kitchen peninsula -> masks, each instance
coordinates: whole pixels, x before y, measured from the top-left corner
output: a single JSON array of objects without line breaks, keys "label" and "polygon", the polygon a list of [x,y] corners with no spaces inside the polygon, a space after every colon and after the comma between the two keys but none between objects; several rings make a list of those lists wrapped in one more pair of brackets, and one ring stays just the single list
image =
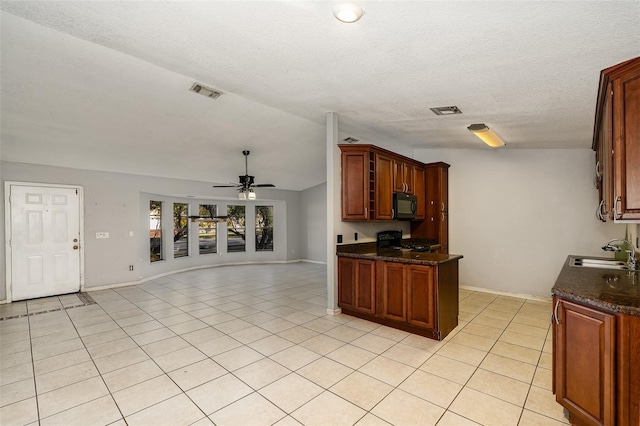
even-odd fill
[{"label": "kitchen peninsula", "polygon": [[[378,247],[377,243],[370,243],[337,245],[338,267],[338,303],[344,313],[441,341],[458,323],[458,260],[463,256],[428,252],[414,251],[407,248]],[[428,242],[417,241],[424,244]]]}]

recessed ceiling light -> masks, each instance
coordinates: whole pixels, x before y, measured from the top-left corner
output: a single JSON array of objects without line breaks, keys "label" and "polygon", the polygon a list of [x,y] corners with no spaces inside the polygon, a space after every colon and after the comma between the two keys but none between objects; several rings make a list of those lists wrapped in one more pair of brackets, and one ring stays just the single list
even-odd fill
[{"label": "recessed ceiling light", "polygon": [[362,17],[364,13],[363,9],[359,6],[355,4],[351,3],[344,3],[336,6],[333,11],[336,18],[342,22],[347,23],[352,23],[358,21]]},{"label": "recessed ceiling light", "polygon": [[463,112],[456,106],[444,106],[446,107],[442,107],[430,108],[434,114],[439,115],[447,115],[460,114]]}]

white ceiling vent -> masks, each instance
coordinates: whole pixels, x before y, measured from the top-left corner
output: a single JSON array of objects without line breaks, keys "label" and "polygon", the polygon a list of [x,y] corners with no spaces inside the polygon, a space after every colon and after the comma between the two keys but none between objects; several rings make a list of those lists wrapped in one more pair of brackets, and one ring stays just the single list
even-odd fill
[{"label": "white ceiling vent", "polygon": [[429,108],[437,115],[447,115],[460,114],[463,112],[456,106],[445,106],[447,107],[443,107]]},{"label": "white ceiling vent", "polygon": [[350,144],[353,143],[359,142],[359,139],[357,139],[352,137],[348,137],[344,139],[343,142],[350,143]]},{"label": "white ceiling vent", "polygon": [[201,95],[211,98],[216,99],[221,96],[223,92],[204,86],[198,83],[194,83],[190,89],[190,91],[192,91]]}]

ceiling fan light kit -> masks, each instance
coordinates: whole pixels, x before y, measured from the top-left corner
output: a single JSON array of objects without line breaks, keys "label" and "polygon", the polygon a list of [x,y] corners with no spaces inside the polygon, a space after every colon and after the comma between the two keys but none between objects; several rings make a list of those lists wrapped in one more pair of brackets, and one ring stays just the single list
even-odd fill
[{"label": "ceiling fan light kit", "polygon": [[353,23],[359,20],[364,14],[364,10],[359,6],[355,4],[351,3],[344,3],[336,6],[333,11],[335,17],[340,21],[346,23]]},{"label": "ceiling fan light kit", "polygon": [[497,148],[505,146],[506,144],[494,131],[484,124],[473,124],[467,127],[467,129],[476,136],[489,146],[493,148]]},{"label": "ceiling fan light kit", "polygon": [[258,184],[254,183],[255,176],[248,175],[248,157],[251,151],[245,150],[241,151],[245,157],[245,175],[239,175],[239,183],[235,185],[214,185],[213,188],[230,187],[236,187],[238,191],[238,200],[254,200],[258,197],[253,188],[256,187],[276,187],[272,184]]}]

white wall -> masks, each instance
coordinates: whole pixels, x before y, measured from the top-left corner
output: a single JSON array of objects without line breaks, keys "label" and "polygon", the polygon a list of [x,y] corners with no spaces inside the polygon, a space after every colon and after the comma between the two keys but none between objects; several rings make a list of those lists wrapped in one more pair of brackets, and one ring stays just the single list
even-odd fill
[{"label": "white wall", "polygon": [[596,220],[597,192],[593,185],[594,155],[592,150],[511,150],[507,148],[495,150],[482,149],[472,150],[421,149],[415,151],[415,158],[425,163],[439,161],[449,162],[449,188],[450,252],[464,255],[460,263],[460,284],[470,286],[547,297],[568,254],[608,256],[599,248],[610,239],[624,236],[626,225],[608,223],[604,224]]},{"label": "white wall", "polygon": [[321,184],[307,189],[301,192],[300,213],[301,220],[303,224],[300,234],[301,239],[300,243],[301,249],[300,258],[317,262],[327,262],[327,256],[326,226],[327,220],[327,205],[326,182]]},{"label": "white wall", "polygon": [[[195,202],[213,198],[206,195],[216,192],[221,198],[228,197],[231,201],[235,195],[235,190],[213,190],[211,183],[94,171],[19,163],[3,162],[1,180],[80,185],[84,187],[85,234],[84,238],[85,262],[85,284],[86,288],[106,286],[137,281],[147,276],[166,271],[167,266],[159,263],[150,264],[147,245],[148,237],[148,224],[141,218],[148,213],[148,203],[143,203],[142,193],[159,194],[170,198],[191,194],[197,197],[181,199]],[[300,192],[261,188],[258,194],[260,201],[275,200],[273,208],[287,216],[280,218],[280,229],[275,228],[275,247],[279,247],[275,253],[253,253],[241,258],[236,254],[227,256],[227,261],[292,260],[298,259],[300,251]],[[0,233],[1,256],[0,261],[0,300],[4,300],[6,287],[4,246],[5,240],[2,229]],[[169,269],[175,270],[178,265],[184,268],[216,263],[213,258],[194,258],[177,260]],[[110,232],[110,239],[95,239],[95,232]],[[4,223],[4,209],[0,209],[0,217]],[[134,265],[134,271],[129,271],[129,265]],[[133,237],[128,236],[133,230]]]}]

